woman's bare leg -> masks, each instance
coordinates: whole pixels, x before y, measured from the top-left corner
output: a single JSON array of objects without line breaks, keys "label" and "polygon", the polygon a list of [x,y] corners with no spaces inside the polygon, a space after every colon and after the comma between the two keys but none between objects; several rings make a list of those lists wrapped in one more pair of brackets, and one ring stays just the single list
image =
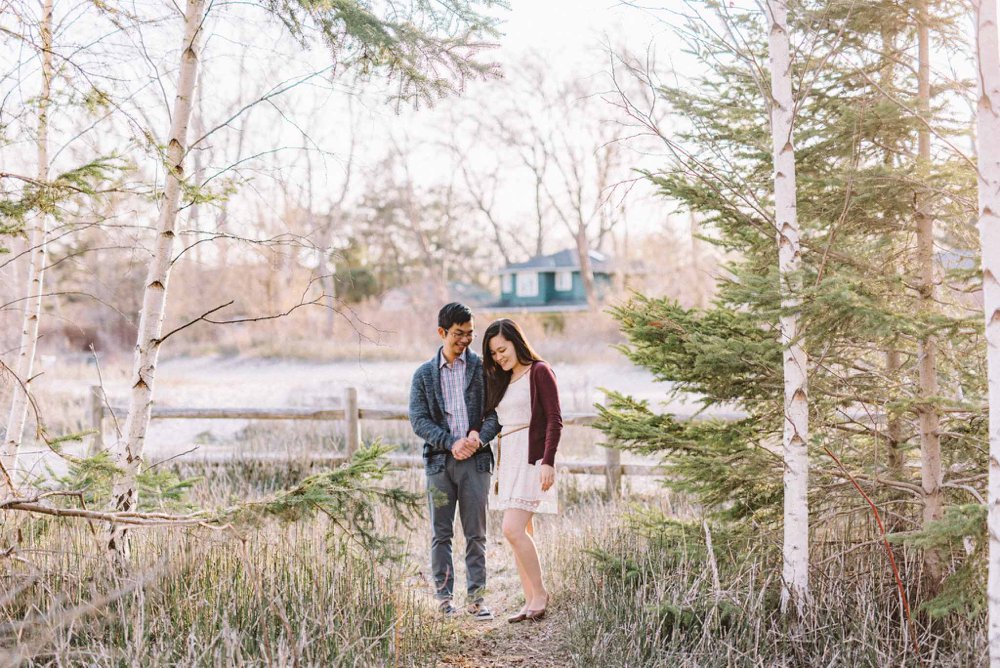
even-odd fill
[{"label": "woman's bare leg", "polygon": [[[533,597],[533,591],[531,583],[524,568],[518,551],[514,548],[513,552],[524,597],[524,604],[520,612],[524,612],[530,609],[530,605]],[[503,526],[506,527],[507,514],[508,510],[504,512]],[[527,526],[530,535],[531,522],[529,517],[529,522]]]},{"label": "woman's bare leg", "polygon": [[539,610],[546,607],[548,600],[548,595],[543,583],[541,569],[535,544],[531,535],[527,534],[527,528],[531,522],[533,512],[516,509],[507,509],[503,517],[503,534],[513,548],[525,591],[527,610]]},{"label": "woman's bare leg", "polygon": [[524,613],[529,609],[533,594],[530,581],[527,576],[520,559],[516,550],[513,550],[513,552],[524,596],[524,604],[519,613]]}]

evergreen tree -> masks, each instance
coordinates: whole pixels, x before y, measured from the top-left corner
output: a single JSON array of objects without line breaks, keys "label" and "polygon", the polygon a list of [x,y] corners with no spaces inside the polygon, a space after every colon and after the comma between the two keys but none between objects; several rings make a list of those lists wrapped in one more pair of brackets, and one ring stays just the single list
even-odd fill
[{"label": "evergreen tree", "polygon": [[[809,362],[811,488],[809,502],[814,524],[832,532],[845,514],[870,511],[848,482],[850,476],[883,505],[898,530],[918,530],[927,497],[910,467],[919,463],[920,415],[932,407],[940,417],[944,501],[953,504],[978,500],[984,456],[982,326],[969,293],[976,290],[973,228],[974,170],[956,147],[968,130],[967,82],[934,79],[926,116],[918,115],[916,2],[857,2],[799,3],[791,8],[790,32],[799,36],[792,78],[796,85],[796,167],[802,260],[801,331]],[[778,453],[784,424],[782,358],[777,325],[786,312],[780,297],[771,188],[771,156],[765,80],[768,26],[762,13],[727,11],[728,31],[713,31],[697,17],[681,33],[709,70],[691,82],[656,89],[678,120],[670,134],[632,106],[633,116],[666,143],[670,160],[662,170],[645,174],[665,196],[701,216],[710,241],[731,254],[710,309],[686,309],[671,301],[639,295],[612,310],[630,341],[625,354],[669,384],[669,392],[699,394],[705,407],[736,407],[747,416],[734,422],[707,420],[679,422],[627,397],[612,393],[599,425],[621,446],[664,455],[668,484],[689,492],[719,515],[771,527],[780,519],[782,463]],[[917,197],[937,224],[935,267],[939,290],[931,310],[922,294],[914,220]],[[935,52],[961,45],[960,19],[953,6],[933,4],[928,30]],[[940,392],[930,397],[920,395],[918,342],[931,335],[943,342],[935,365]],[[931,134],[931,160],[917,161],[921,129]]]}]

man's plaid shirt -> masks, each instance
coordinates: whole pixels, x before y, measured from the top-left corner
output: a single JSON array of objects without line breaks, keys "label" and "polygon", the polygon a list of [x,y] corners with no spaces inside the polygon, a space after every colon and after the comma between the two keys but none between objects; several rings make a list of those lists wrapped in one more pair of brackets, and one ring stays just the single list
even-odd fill
[{"label": "man's plaid shirt", "polygon": [[449,429],[456,440],[465,437],[469,430],[469,416],[465,398],[466,366],[466,350],[449,365],[442,351],[439,358],[441,385]]}]

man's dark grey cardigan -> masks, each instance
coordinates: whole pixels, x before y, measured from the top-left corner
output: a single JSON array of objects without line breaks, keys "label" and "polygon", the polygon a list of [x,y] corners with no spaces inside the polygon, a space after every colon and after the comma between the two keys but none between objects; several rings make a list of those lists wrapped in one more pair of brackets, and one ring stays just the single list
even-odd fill
[{"label": "man's dark grey cardigan", "polygon": [[[438,473],[444,469],[446,460],[454,442],[468,434],[452,434],[449,428],[441,384],[440,369],[440,357],[442,353],[440,349],[435,356],[420,366],[413,375],[409,403],[409,417],[414,432],[425,441],[423,452],[427,474]],[[496,436],[500,429],[495,411],[483,418],[485,392],[482,359],[470,350],[466,350],[466,374],[465,399],[469,417],[469,430],[479,431],[482,448],[475,454],[477,470],[489,470],[492,455],[489,444]]]}]

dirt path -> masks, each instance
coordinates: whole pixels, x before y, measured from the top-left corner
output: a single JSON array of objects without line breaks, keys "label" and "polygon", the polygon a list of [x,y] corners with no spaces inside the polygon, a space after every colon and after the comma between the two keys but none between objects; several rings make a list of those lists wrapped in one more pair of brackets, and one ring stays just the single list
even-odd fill
[{"label": "dirt path", "polygon": [[[477,622],[462,614],[455,622],[455,638],[453,646],[446,649],[435,664],[439,667],[469,668],[476,667],[498,668],[504,666],[563,667],[571,665],[570,658],[562,653],[564,635],[561,611],[566,602],[560,602],[558,591],[552,591],[553,601],[544,620],[537,622],[507,623],[506,618],[521,609],[523,599],[511,549],[501,540],[490,540],[488,546],[489,590],[485,601],[496,617],[491,622]],[[464,554],[464,547],[456,545],[455,556]],[[459,565],[460,578],[464,569]]]},{"label": "dirt path", "polygon": [[563,667],[571,665],[570,658],[561,653],[561,639],[566,636],[562,631],[558,605],[553,605],[543,621],[508,624],[506,617],[515,612],[520,606],[505,609],[493,608],[497,618],[490,622],[477,622],[466,619],[457,622],[457,632],[455,646],[444,653],[435,664],[439,667],[453,667],[457,668],[522,666],[545,667]]},{"label": "dirt path", "polygon": [[570,659],[554,650],[559,644],[560,632],[558,619],[555,613],[552,617],[536,623],[511,625],[501,618],[491,623],[462,622],[462,647],[441,657],[436,665],[440,667],[468,668],[475,667],[497,668],[510,666],[563,667],[570,665]]}]

